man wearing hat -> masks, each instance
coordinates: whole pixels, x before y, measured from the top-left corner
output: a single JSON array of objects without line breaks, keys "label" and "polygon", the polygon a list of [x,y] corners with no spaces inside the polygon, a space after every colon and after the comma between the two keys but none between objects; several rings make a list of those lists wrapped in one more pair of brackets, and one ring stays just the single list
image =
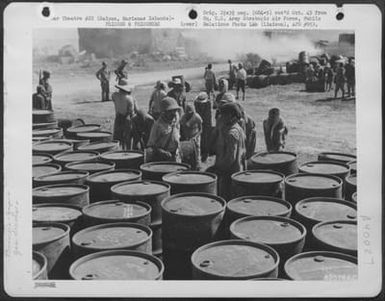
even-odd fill
[{"label": "man wearing hat", "polygon": [[218,119],[219,119],[218,125],[216,126],[215,133],[212,137],[212,151],[216,156],[214,165],[207,170],[218,174],[218,194],[227,200],[231,200],[231,174],[244,170],[246,165],[245,160],[246,153],[245,144],[245,135],[242,129],[238,123],[242,116],[239,106],[235,103],[227,103],[220,107]]},{"label": "man wearing hat", "polygon": [[50,85],[48,80],[50,77],[50,72],[46,71],[43,71],[43,76],[39,81],[39,86],[41,86],[41,93],[43,96],[45,100],[45,108],[48,110],[52,110],[52,93],[53,91],[51,85]]},{"label": "man wearing hat", "polygon": [[183,111],[185,109],[186,95],[184,92],[184,89],[182,80],[179,78],[175,78],[170,84],[172,88],[167,94],[167,96],[172,98],[176,100],[178,105],[180,106]]},{"label": "man wearing hat", "polygon": [[110,75],[110,71],[107,66],[108,65],[104,62],[102,62],[102,67],[97,71],[96,76],[99,81],[100,81],[101,87],[101,98],[102,102],[105,101],[109,101],[109,87]]},{"label": "man wearing hat", "polygon": [[245,88],[247,76],[246,70],[243,68],[243,64],[241,63],[238,64],[238,69],[236,77],[237,77],[237,94],[236,99],[239,99],[239,91],[242,90],[242,99],[244,102],[245,98]]},{"label": "man wearing hat", "polygon": [[208,96],[206,92],[200,92],[196,98],[194,102],[195,109],[196,111],[202,119],[201,147],[201,161],[204,162],[207,160],[209,153],[210,137],[213,124],[212,119],[212,114],[211,103],[208,99]]},{"label": "man wearing hat", "polygon": [[137,110],[136,100],[131,95],[133,87],[129,85],[126,79],[121,79],[116,87],[119,91],[112,94],[112,100],[114,103],[116,115],[115,119],[114,128],[114,140],[120,141],[122,149],[127,150],[132,149],[132,141],[133,137],[132,128],[132,118],[135,114]]},{"label": "man wearing hat", "polygon": [[179,151],[180,141],[180,127],[179,123],[180,119],[181,109],[176,100],[170,97],[166,97],[161,100],[160,106],[161,108],[161,114],[152,127],[146,151],[146,162],[163,161],[171,161],[180,162],[180,155]]},{"label": "man wearing hat", "polygon": [[127,79],[127,71],[126,73],[125,68],[128,63],[128,61],[126,60],[122,60],[119,66],[114,72],[116,75],[117,76],[116,79],[118,82],[122,79]]},{"label": "man wearing hat", "polygon": [[159,117],[161,113],[160,104],[161,100],[167,96],[166,89],[166,83],[165,83],[161,81],[157,81],[154,91],[152,93],[149,103],[149,114],[151,114],[156,121]]}]

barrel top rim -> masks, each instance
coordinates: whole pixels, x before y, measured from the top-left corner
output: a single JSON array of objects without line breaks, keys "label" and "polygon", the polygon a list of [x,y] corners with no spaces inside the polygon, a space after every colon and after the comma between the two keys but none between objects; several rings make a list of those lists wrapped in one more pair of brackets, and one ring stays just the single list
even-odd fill
[{"label": "barrel top rim", "polygon": [[[113,183],[117,181],[105,181],[94,179],[97,177],[103,175],[121,173],[127,173],[135,174],[140,177],[141,177],[142,174],[141,171],[134,169],[116,169],[112,170],[107,170],[94,173],[88,176],[87,181],[87,182],[98,183]],[[128,180],[124,180],[124,182],[130,181]],[[120,179],[119,182],[122,182]]]},{"label": "barrel top rim", "polygon": [[267,163],[270,165],[274,165],[279,164],[292,162],[296,160],[298,156],[297,155],[297,154],[293,152],[283,151],[274,151],[272,152],[259,152],[252,155],[250,159],[251,159],[252,162],[260,163],[262,163],[257,161],[256,158],[260,158],[265,156],[268,155],[286,155],[292,157],[292,159],[280,162],[271,162]]},{"label": "barrel top rim", "polygon": [[72,126],[66,129],[66,131],[72,133],[76,133],[76,129],[90,127],[96,127],[100,129],[101,127],[101,125],[99,124],[89,123],[91,124],[86,124],[74,126]]},{"label": "barrel top rim", "polygon": [[38,222],[40,223],[35,223],[33,224],[33,228],[53,227],[59,228],[63,230],[64,230],[64,232],[52,238],[41,241],[37,243],[33,243],[33,246],[37,247],[38,246],[46,244],[46,243],[56,241],[66,236],[67,235],[69,235],[70,229],[70,228],[67,224],[55,222]]},{"label": "barrel top rim", "polygon": [[61,157],[74,154],[83,153],[87,154],[91,153],[92,154],[98,155],[100,154],[96,151],[88,150],[74,150],[70,151],[64,152],[54,155],[53,158],[55,159],[59,159]]},{"label": "barrel top rim", "polygon": [[[49,177],[56,176],[64,175],[69,174],[78,174],[83,176],[81,177],[79,177],[79,179],[88,177],[90,172],[78,170],[80,171],[74,170],[64,170],[66,171],[61,171],[50,174],[42,175],[34,178],[34,179],[36,182],[41,181],[57,181],[55,180],[50,180]],[[77,179],[76,177],[75,179]]]},{"label": "barrel top rim", "polygon": [[171,187],[169,184],[160,181],[150,180],[138,180],[136,181],[127,181],[113,185],[111,188],[111,192],[115,193],[116,195],[123,196],[128,194],[126,194],[117,192],[116,189],[122,186],[129,185],[134,185],[138,184],[147,185],[144,183],[151,184],[155,184],[159,186],[163,186],[165,189],[164,191],[156,193],[136,194],[130,194],[128,195],[139,196],[145,196],[143,195],[151,196],[160,194],[165,192],[170,191]]},{"label": "barrel top rim", "polygon": [[88,147],[92,147],[94,146],[101,145],[100,149],[101,148],[104,148],[109,147],[116,146],[120,143],[116,140],[113,140],[109,142],[91,142],[87,144],[83,145],[80,145],[78,148],[78,150],[89,150]]},{"label": "barrel top rim", "polygon": [[327,151],[325,152],[320,152],[319,155],[337,155],[345,157],[348,157],[356,159],[357,157],[356,155],[352,154],[343,153],[337,152],[331,152]]},{"label": "barrel top rim", "polygon": [[[348,201],[344,199],[328,197],[312,197],[310,198],[302,199],[295,204],[295,210],[298,214],[303,215],[303,213],[300,207],[304,204],[310,204],[315,202],[320,203],[318,202],[325,203],[335,203],[345,205],[356,210],[357,210],[357,205],[353,202]],[[306,216],[304,216],[308,218],[310,217]]]},{"label": "barrel top rim", "polygon": [[83,191],[73,193],[71,194],[67,194],[67,196],[69,195],[74,196],[83,194],[85,192],[89,192],[89,186],[85,185],[77,184],[63,183],[61,184],[56,184],[40,186],[35,188],[33,188],[32,195],[34,195],[34,192],[38,191],[42,189],[56,188],[65,187],[74,187],[79,188]]},{"label": "barrel top rim", "polygon": [[325,160],[319,161],[315,160],[313,161],[309,161],[304,163],[299,166],[299,170],[300,169],[304,166],[309,165],[307,164],[320,165],[336,165],[344,167],[350,170],[350,165],[349,167],[348,163],[339,162],[337,161]]},{"label": "barrel top rim", "polygon": [[44,255],[40,252],[33,250],[33,259],[38,262],[40,266],[40,270],[34,275],[32,275],[33,277],[33,279],[37,279],[40,275],[44,273],[44,272],[47,268],[48,264],[48,261],[45,255]]},{"label": "barrel top rim", "polygon": [[277,197],[258,195],[246,195],[248,196],[243,196],[237,197],[232,199],[227,202],[227,207],[225,207],[231,211],[238,213],[245,213],[240,211],[234,210],[236,209],[235,205],[245,199],[251,199],[254,201],[260,201],[258,200],[265,201],[269,201],[281,204],[285,206],[287,210],[281,211],[283,212],[278,214],[281,215],[291,212],[293,207],[289,202],[283,199]]},{"label": "barrel top rim", "polygon": [[142,214],[134,216],[135,218],[145,216],[152,213],[152,207],[148,204],[144,202],[140,201],[136,201],[114,200],[103,200],[105,201],[100,201],[93,203],[91,203],[83,207],[81,211],[85,216],[95,218],[100,218],[104,220],[111,220],[111,222],[118,220],[122,220],[125,218],[119,218],[119,219],[112,217],[105,216],[101,217],[90,214],[92,209],[96,207],[101,206],[117,203],[122,203],[130,205],[137,205],[142,207],[146,209],[146,210],[147,211]]},{"label": "barrel top rim", "polygon": [[[325,174],[309,173],[295,173],[297,174],[292,174],[284,178],[286,179],[284,179],[285,185],[286,185],[294,187],[300,187],[303,189],[313,189],[315,188],[309,187],[305,187],[294,185],[290,183],[288,183],[288,180],[298,177],[315,177],[328,178],[336,181],[338,184],[337,186],[333,187],[334,189],[340,187],[342,187],[343,181],[339,177],[332,175]],[[318,187],[315,189],[319,190],[327,190],[331,188],[332,187],[324,187],[318,188]]]},{"label": "barrel top rim", "polygon": [[[79,214],[70,219],[66,220],[65,222],[68,222],[74,221],[78,219],[82,214],[82,209],[77,206],[72,204],[56,203],[40,203],[38,204],[33,204],[32,209],[34,212],[34,209],[55,208],[59,207],[60,208],[64,208],[69,209],[76,210]],[[51,223],[51,221],[36,219],[35,220],[32,216],[33,222],[40,223]],[[52,222],[65,223],[63,222],[65,221],[55,221],[53,220]]]},{"label": "barrel top rim", "polygon": [[176,166],[185,167],[188,169],[192,168],[191,167],[189,164],[176,162],[170,161],[157,161],[155,162],[150,162],[144,163],[140,165],[140,170],[149,171],[155,173],[164,173],[161,171],[155,171],[150,168],[152,166],[169,165]]},{"label": "barrel top rim", "polygon": [[34,146],[38,146],[46,144],[65,144],[70,147],[71,147],[74,145],[70,142],[68,142],[64,140],[56,139],[54,140],[50,140],[38,142],[33,145]]},{"label": "barrel top rim", "polygon": [[[243,183],[246,182],[236,178],[238,177],[238,176],[249,173],[254,174],[272,174],[276,175],[280,177],[280,180],[277,180],[270,183],[278,183],[284,180],[285,179],[285,175],[277,171],[261,169],[252,169],[250,170],[240,171],[232,174],[231,177],[232,180]],[[247,183],[249,183],[248,181]]]},{"label": "barrel top rim", "polygon": [[[356,186],[357,185],[356,180],[357,182],[357,176],[356,174],[353,174],[349,175],[345,178],[346,182],[347,182],[352,185]],[[356,179],[355,182],[353,181],[352,180],[352,179]]]},{"label": "barrel top rim", "polygon": [[[178,171],[170,173],[168,173],[162,176],[162,181],[173,184],[182,184],[188,186],[192,186],[202,184],[208,184],[217,181],[217,175],[213,173],[208,172],[204,172],[188,170],[184,170],[182,171]],[[184,176],[184,175],[192,174],[203,175],[211,177],[211,180],[203,181],[199,183],[183,183],[176,181],[172,181],[169,177],[174,177],[180,175]]]}]

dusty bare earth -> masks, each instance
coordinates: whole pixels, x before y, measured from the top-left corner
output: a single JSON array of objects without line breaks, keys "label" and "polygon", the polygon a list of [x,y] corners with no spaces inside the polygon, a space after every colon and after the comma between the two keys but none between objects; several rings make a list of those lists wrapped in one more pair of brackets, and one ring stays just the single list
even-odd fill
[{"label": "dusty bare earth", "polygon": [[[247,89],[246,100],[242,103],[249,115],[253,117],[257,125],[257,151],[262,151],[265,147],[263,135],[262,121],[267,117],[268,110],[273,107],[279,108],[289,130],[286,149],[298,154],[299,163],[317,159],[318,152],[327,151],[342,152],[356,154],[356,119],[355,100],[344,101],[333,99],[334,91],[322,93],[308,93],[304,91],[304,84],[291,84],[282,86],[271,86],[260,89]],[[81,118],[88,123],[99,123],[104,125],[105,129],[111,130],[113,125],[114,109],[112,102],[100,102],[100,87],[95,75],[97,68],[86,73],[80,74],[75,72],[57,73],[52,73],[53,99],[54,110],[57,118],[73,119]],[[134,93],[140,107],[147,108],[150,95],[154,85],[157,79],[169,80],[172,75],[183,74],[187,77],[192,85],[192,91],[188,95],[188,100],[192,100],[205,87],[202,78],[204,66],[190,68],[136,73],[131,73],[129,78],[136,87]],[[227,65],[214,65],[214,71],[226,71]],[[115,90],[112,82],[111,91]]]}]

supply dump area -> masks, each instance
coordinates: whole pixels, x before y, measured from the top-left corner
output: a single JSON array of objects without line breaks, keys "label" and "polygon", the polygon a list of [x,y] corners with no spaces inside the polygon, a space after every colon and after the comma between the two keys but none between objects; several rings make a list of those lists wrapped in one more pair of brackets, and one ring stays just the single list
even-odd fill
[{"label": "supply dump area", "polygon": [[[188,164],[171,162],[145,162],[144,154],[139,151],[122,151],[110,133],[103,132],[97,124],[73,126],[64,131],[59,129],[51,111],[34,111],[33,176],[33,279],[121,280],[353,280],[358,278],[357,253],[357,226],[356,159],[354,155],[339,153],[320,153],[317,160],[298,165],[296,153],[287,152],[256,153],[251,158],[247,170],[232,175],[232,198],[227,200],[217,196],[217,176],[211,173],[192,170]],[[47,133],[52,136],[44,142]]]}]

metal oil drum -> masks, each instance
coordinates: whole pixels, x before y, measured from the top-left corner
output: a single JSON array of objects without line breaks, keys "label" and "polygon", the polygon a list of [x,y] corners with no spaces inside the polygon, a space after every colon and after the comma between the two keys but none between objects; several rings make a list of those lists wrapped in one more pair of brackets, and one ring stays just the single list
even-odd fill
[{"label": "metal oil drum", "polygon": [[32,179],[34,179],[41,176],[53,174],[61,171],[61,166],[56,164],[50,163],[46,163],[48,164],[43,164],[33,165],[32,170]]},{"label": "metal oil drum", "polygon": [[114,140],[110,142],[95,142],[79,146],[78,149],[78,150],[89,151],[95,151],[101,153],[102,153],[119,149],[119,141],[116,141]]},{"label": "metal oil drum", "polygon": [[156,223],[151,223],[149,226],[153,233],[152,238],[152,254],[157,257],[161,259],[163,258],[162,230],[162,223],[158,222]]},{"label": "metal oil drum", "polygon": [[124,182],[141,180],[141,172],[137,170],[129,169],[119,169],[115,170],[111,170],[94,173],[87,178],[86,183],[90,188],[90,202],[92,203],[105,200],[111,200],[112,196],[111,187],[117,184]]},{"label": "metal oil drum", "polygon": [[264,244],[242,240],[225,240],[221,241],[215,242],[199,247],[191,256],[192,267],[192,275],[194,280],[246,280],[256,278],[277,278],[278,274],[279,255],[274,249]]},{"label": "metal oil drum", "polygon": [[71,151],[73,148],[73,144],[68,142],[62,141],[53,141],[47,140],[49,141],[44,141],[39,143],[33,144],[32,147],[33,154],[39,153],[40,154],[46,154],[53,155],[66,151]]},{"label": "metal oil drum", "polygon": [[115,164],[111,162],[103,162],[96,160],[93,160],[89,161],[81,161],[68,163],[64,166],[66,170],[77,171],[85,171],[89,172],[90,175],[100,172],[105,171],[110,171],[114,170],[115,166]]},{"label": "metal oil drum", "polygon": [[53,140],[52,137],[48,136],[42,136],[38,137],[33,137],[32,140],[32,144],[35,144],[46,141],[50,141]]},{"label": "metal oil drum", "polygon": [[45,203],[56,203],[63,204],[74,205],[81,208],[89,204],[89,187],[84,185],[66,184],[58,184],[54,185],[50,185],[38,187],[33,189],[32,194],[33,202],[34,204]]},{"label": "metal oil drum", "polygon": [[168,183],[171,187],[171,194],[175,194],[189,192],[201,192],[208,193],[217,194],[217,176],[213,173],[194,171],[182,171],[163,175],[162,181]]},{"label": "metal oil drum", "polygon": [[342,198],[342,189],[343,181],[339,178],[335,176],[328,175],[314,174],[307,174],[302,173],[289,176],[285,178],[285,200],[289,202],[294,205],[299,201],[306,198],[315,197],[323,197]]},{"label": "metal oil drum", "polygon": [[78,139],[85,139],[90,140],[91,144],[93,142],[110,142],[114,139],[112,139],[113,136],[111,132],[103,131],[100,131],[96,132],[91,132],[77,133],[77,135],[76,135]]},{"label": "metal oil drum", "polygon": [[350,255],[357,256],[358,241],[357,230],[357,221],[341,220],[337,220],[333,221],[328,221],[320,223],[314,226],[312,231],[313,239],[313,250],[322,250],[339,252],[344,253]]},{"label": "metal oil drum", "polygon": [[50,123],[55,121],[55,119],[54,112],[50,110],[33,110],[32,113],[32,122],[35,123]]},{"label": "metal oil drum", "polygon": [[321,174],[332,175],[337,176],[343,180],[344,180],[347,175],[349,174],[350,170],[350,168],[348,164],[330,161],[311,161],[313,162],[308,162],[303,164],[299,167],[299,171],[303,173]]},{"label": "metal oil drum", "polygon": [[84,125],[74,126],[66,129],[65,136],[70,139],[77,139],[77,134],[91,132],[99,131],[101,129],[101,125],[95,124],[86,124]]},{"label": "metal oil drum", "polygon": [[61,153],[54,156],[54,159],[55,163],[59,164],[63,167],[67,164],[72,162],[76,162],[90,160],[94,160],[98,158],[99,157],[99,153],[94,151],[68,151],[70,152]]},{"label": "metal oil drum", "polygon": [[323,251],[315,251],[311,252],[307,252],[295,255],[286,262],[284,267],[287,278],[293,280],[306,281],[310,280],[319,281],[349,281],[358,280],[358,267],[357,258],[343,253]]},{"label": "metal oil drum", "polygon": [[240,239],[266,244],[275,249],[278,253],[281,261],[280,268],[280,272],[282,272],[284,262],[289,258],[296,254],[302,252],[305,242],[306,234],[307,232],[305,226],[294,220],[289,218],[277,216],[248,216],[235,221],[230,225],[231,238]]},{"label": "metal oil drum", "polygon": [[357,174],[357,161],[355,160],[353,160],[347,163],[347,164],[350,168],[350,173],[353,175]]},{"label": "metal oil drum", "polygon": [[352,195],[351,200],[355,203],[357,203],[357,192],[354,192]]},{"label": "metal oil drum", "polygon": [[70,254],[70,228],[68,225],[59,223],[40,223],[34,225],[32,233],[33,250],[43,254],[47,259],[47,270],[49,279],[64,279],[68,278],[68,270]]},{"label": "metal oil drum", "polygon": [[113,250],[111,251],[104,251],[91,254],[80,258],[71,265],[69,272],[72,279],[77,280],[162,280],[163,276],[164,266],[162,262],[157,258],[149,254],[128,250]]},{"label": "metal oil drum", "polygon": [[51,129],[58,128],[58,122],[56,121],[52,121],[54,122],[42,123],[34,123],[32,124],[32,128],[33,130],[44,129]]},{"label": "metal oil drum", "polygon": [[100,155],[100,158],[103,160],[116,163],[115,164],[117,169],[139,169],[140,167],[144,162],[144,154],[142,151],[130,150],[116,150],[114,151],[106,152]]},{"label": "metal oil drum", "polygon": [[151,214],[151,223],[159,223],[162,221],[161,208],[161,204],[162,200],[170,196],[170,186],[166,183],[154,181],[135,181],[133,182],[126,182],[114,185],[111,189],[114,198],[125,201],[141,201],[146,203],[150,205],[152,209]]},{"label": "metal oil drum", "polygon": [[53,161],[53,157],[51,155],[45,154],[34,154],[32,157],[32,163],[33,165],[37,165],[51,163]]},{"label": "metal oil drum", "polygon": [[133,202],[114,200],[107,200],[94,203],[84,207],[82,210],[84,215],[84,225],[87,227],[95,225],[110,223],[121,222],[127,222],[141,224],[147,226],[149,226],[151,222],[151,206],[146,203],[137,201]]},{"label": "metal oil drum", "polygon": [[321,161],[333,161],[346,164],[351,161],[354,160],[356,160],[356,156],[351,154],[347,154],[335,152],[323,152],[318,155],[318,160]]},{"label": "metal oil drum", "polygon": [[134,250],[140,252],[151,254],[152,252],[152,232],[150,228],[140,224],[123,222],[125,223],[116,223],[102,224],[86,228],[76,233],[72,238],[73,254],[76,258],[92,253],[109,250],[119,249]]},{"label": "metal oil drum", "polygon": [[351,201],[352,201],[352,197],[353,193],[357,191],[357,176],[355,173],[353,176],[353,174],[345,178],[345,199]]},{"label": "metal oil drum", "polygon": [[78,150],[78,147],[84,145],[88,144],[91,142],[88,140],[84,139],[80,140],[76,139],[52,139],[52,141],[61,141],[68,142],[73,144],[73,149],[74,151]]},{"label": "metal oil drum", "polygon": [[162,181],[162,177],[167,174],[175,172],[182,171],[190,170],[190,165],[184,163],[170,162],[165,161],[163,162],[153,162],[145,163],[140,166],[140,170],[142,171],[142,175],[143,179],[147,180]]},{"label": "metal oil drum", "polygon": [[232,182],[232,193],[234,198],[236,197],[252,195],[260,195],[276,197],[281,198],[283,193],[283,189],[284,175],[280,173],[275,171],[263,170],[249,170],[235,173],[231,176]]},{"label": "metal oil drum", "polygon": [[45,186],[49,185],[62,184],[72,184],[83,185],[85,181],[85,180],[89,175],[89,173],[84,171],[62,171],[54,173],[37,177],[33,179],[34,187]]},{"label": "metal oil drum", "polygon": [[271,170],[279,172],[285,175],[285,176],[296,173],[298,172],[297,161],[297,154],[290,152],[261,152],[263,153],[258,153],[252,156],[250,160],[250,167],[247,169],[256,169]]},{"label": "metal oil drum", "polygon": [[46,257],[41,253],[39,252],[33,251],[32,258],[32,279],[35,280],[46,280],[48,279],[47,270],[47,266],[48,262]]},{"label": "metal oil drum", "polygon": [[36,129],[32,131],[32,137],[47,137],[58,138],[62,138],[63,136],[63,130],[60,128],[54,128],[50,129]]}]

